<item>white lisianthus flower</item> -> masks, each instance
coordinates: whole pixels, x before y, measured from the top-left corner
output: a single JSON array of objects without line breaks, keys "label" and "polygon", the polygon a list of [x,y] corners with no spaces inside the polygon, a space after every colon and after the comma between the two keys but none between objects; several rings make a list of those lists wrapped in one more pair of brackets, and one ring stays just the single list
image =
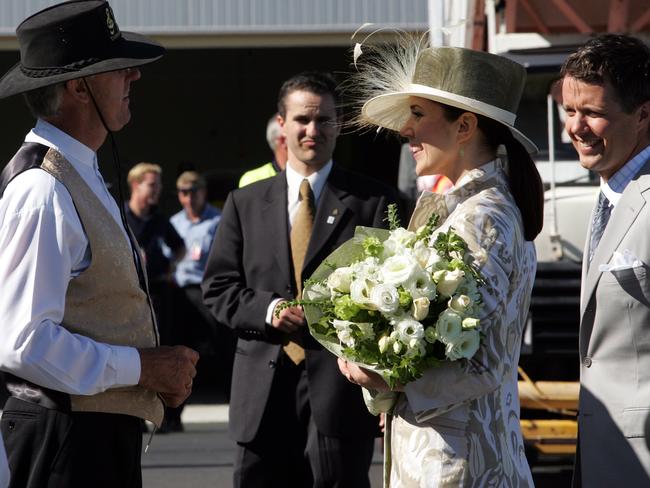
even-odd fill
[{"label": "white lisianthus flower", "polygon": [[408,318],[404,318],[399,321],[396,325],[395,330],[398,334],[400,341],[406,344],[410,342],[411,339],[415,339],[419,340],[424,337],[424,329],[423,325],[419,322],[415,320]]},{"label": "white lisianthus flower", "polygon": [[462,324],[462,328],[465,330],[478,328],[480,322],[481,321],[477,318],[468,317],[463,319]]},{"label": "white lisianthus flower", "polygon": [[378,345],[380,353],[384,354],[392,344],[392,340],[389,335],[384,335],[378,340]]},{"label": "white lisianthus flower", "polygon": [[379,284],[373,287],[371,291],[370,300],[375,309],[387,314],[394,312],[399,308],[399,294],[396,287],[391,284],[385,283],[383,284]]},{"label": "white lisianthus flower", "polygon": [[376,284],[370,280],[363,278],[365,279],[354,279],[350,285],[350,297],[354,303],[366,309],[375,309],[371,299],[372,290]]},{"label": "white lisianthus flower", "polygon": [[439,340],[446,344],[453,343],[458,338],[462,331],[462,318],[458,313],[451,309],[447,309],[440,314],[436,326],[436,333]]},{"label": "white lisianthus flower", "polygon": [[383,264],[381,268],[381,272],[384,282],[398,286],[410,281],[415,277],[415,275],[419,268],[416,261],[410,256],[405,254],[403,255],[396,255],[388,258]]},{"label": "white lisianthus flower", "polygon": [[436,281],[438,294],[447,297],[451,297],[464,279],[464,271],[457,269],[450,271],[441,271],[434,273],[434,282],[436,279],[437,274],[439,279]]},{"label": "white lisianthus flower", "polygon": [[425,329],[424,339],[429,343],[433,343],[437,341],[438,339],[437,333],[436,331],[436,327],[432,326],[430,326]]},{"label": "white lisianthus flower", "polygon": [[346,320],[333,319],[332,324],[336,330],[337,336],[340,341],[344,344],[349,347],[355,347],[356,342],[353,336],[351,326],[354,323]]},{"label": "white lisianthus flower", "polygon": [[332,295],[330,289],[322,283],[314,283],[308,287],[308,288],[305,292],[305,297],[307,300],[316,301],[322,300],[331,299]]},{"label": "white lisianthus flower", "polygon": [[448,359],[453,360],[457,360],[463,358],[469,359],[472,358],[479,348],[480,342],[480,333],[475,329],[471,330],[464,330],[460,335],[453,343],[449,343],[446,345],[445,352]]},{"label": "white lisianthus flower", "polygon": [[420,321],[427,317],[429,311],[430,301],[427,297],[420,297],[418,298],[414,298],[412,304],[410,312],[413,316],[415,320]]},{"label": "white lisianthus flower", "polygon": [[388,240],[396,243],[401,248],[411,247],[414,242],[416,238],[416,234],[413,232],[401,227],[400,227],[391,231]]},{"label": "white lisianthus flower", "polygon": [[404,287],[409,293],[413,299],[425,297],[432,301],[436,296],[436,286],[429,274],[420,268],[414,274],[413,279],[403,284]]},{"label": "white lisianthus flower", "polygon": [[401,350],[402,352],[403,345],[399,340],[392,342],[392,348],[394,353],[396,354],[400,354]]},{"label": "white lisianthus flower", "polygon": [[451,298],[448,302],[448,307],[456,311],[461,314],[468,313],[468,311],[472,305],[472,301],[470,297],[466,295],[456,295]]},{"label": "white lisianthus flower", "polygon": [[353,276],[352,267],[342,267],[334,270],[329,276],[327,280],[327,285],[332,292],[343,293],[350,293],[350,285],[352,281]]}]

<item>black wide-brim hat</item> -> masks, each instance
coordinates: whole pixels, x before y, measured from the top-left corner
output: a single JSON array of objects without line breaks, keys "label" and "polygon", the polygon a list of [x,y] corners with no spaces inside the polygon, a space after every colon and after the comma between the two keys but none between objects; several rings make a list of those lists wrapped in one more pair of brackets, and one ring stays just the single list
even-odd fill
[{"label": "black wide-brim hat", "polygon": [[20,61],[0,79],[0,99],[21,93],[73,79],[144,65],[157,60],[166,52],[160,44],[140,34],[120,31],[108,2],[101,0],[73,0],[47,8],[27,18],[17,27],[16,32],[20,48]]}]

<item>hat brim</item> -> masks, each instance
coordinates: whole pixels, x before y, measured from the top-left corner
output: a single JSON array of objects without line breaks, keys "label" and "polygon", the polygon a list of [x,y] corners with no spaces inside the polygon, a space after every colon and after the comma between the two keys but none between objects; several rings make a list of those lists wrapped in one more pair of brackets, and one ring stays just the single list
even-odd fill
[{"label": "hat brim", "polygon": [[411,113],[408,101],[409,97],[420,97],[482,115],[497,121],[509,128],[513,135],[526,149],[529,154],[534,154],[538,152],[537,146],[527,137],[512,125],[510,120],[514,121],[514,115],[493,106],[440,90],[427,89],[427,86],[422,89],[414,88],[403,91],[383,94],[370,99],[362,106],[362,117],[369,123],[395,131],[399,132],[406,122]]},{"label": "hat brim", "polygon": [[36,89],[74,79],[123,69],[141,66],[155,61],[161,58],[165,52],[164,48],[158,43],[140,34],[129,32],[121,32],[122,40],[116,48],[110,59],[102,60],[78,69],[36,77],[26,75],[21,68],[21,62],[18,63],[0,79],[0,98],[4,98]]}]

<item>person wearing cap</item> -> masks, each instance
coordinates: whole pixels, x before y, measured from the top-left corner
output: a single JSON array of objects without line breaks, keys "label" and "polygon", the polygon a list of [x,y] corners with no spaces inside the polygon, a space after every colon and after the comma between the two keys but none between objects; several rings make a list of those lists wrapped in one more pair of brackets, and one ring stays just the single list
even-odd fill
[{"label": "person wearing cap", "polygon": [[311,487],[370,488],[368,473],[374,448],[374,437],[379,434],[378,419],[370,415],[364,405],[360,388],[349,383],[338,374],[336,358],[309,336],[301,307],[280,308],[282,303],[300,295],[303,283],[329,254],[352,237],[357,226],[385,227],[387,204],[398,201],[395,189],[370,178],[347,171],[331,160],[339,132],[338,94],[335,80],[326,73],[306,72],[295,75],[283,83],[278,96],[278,119],[288,147],[288,161],[284,172],[233,191],[228,197],[209,257],[203,284],[205,302],[218,321],[232,328],[238,336],[233,372],[229,426],[230,435],[237,443],[234,471],[234,487]]},{"label": "person wearing cap", "polygon": [[278,114],[276,112],[269,120],[267,124],[266,135],[267,142],[274,156],[272,161],[246,172],[241,176],[238,186],[240,188],[256,181],[274,176],[286,167],[287,153],[287,147],[285,138],[283,134],[277,118]]},{"label": "person wearing cap", "polygon": [[[174,274],[174,280],[177,287],[174,304],[174,340],[178,343],[194,346],[204,358],[202,365],[208,367],[210,358],[217,361],[216,374],[223,390],[227,396],[230,386],[230,374],[234,349],[231,331],[217,324],[203,302],[200,286],[207,261],[209,251],[221,217],[221,211],[207,202],[207,187],[205,178],[195,171],[185,171],[179,175],[176,184],[178,199],[182,209],[171,217],[170,222],[184,241],[186,250],[184,257],[177,264]],[[168,431],[183,431],[181,420],[182,406],[172,409],[168,409],[164,426]],[[199,379],[203,377],[203,372],[199,371]]]},{"label": "person wearing cap", "polygon": [[600,178],[600,191],[589,226],[582,266],[579,343],[580,375],[578,438],[573,486],[596,487],[615,486],[650,487],[650,457],[644,425],[650,413],[650,349],[650,283],[647,278],[650,261],[650,207],[647,202],[650,188],[650,47],[640,39],[620,34],[607,34],[592,38],[567,58],[561,70],[562,105],[566,113],[565,129],[577,152],[581,166],[597,173]]},{"label": "person wearing cap", "polygon": [[[369,391],[369,406],[378,411],[395,401],[390,424],[390,487],[485,486],[533,486],[520,429],[517,375],[520,347],[536,270],[536,257],[533,240],[542,228],[543,185],[529,153],[536,146],[514,128],[515,114],[525,82],[525,70],[519,64],[493,54],[452,47],[425,48],[414,44],[404,49],[379,49],[373,57],[356,61],[361,70],[353,84],[367,88],[357,96],[362,107],[358,123],[390,129],[406,138],[415,159],[417,175],[444,174],[455,184],[445,195],[428,194],[419,200],[410,223],[413,230],[426,223],[434,210],[441,218],[438,232],[452,229],[467,242],[485,281],[468,299],[483,301],[478,313],[482,338],[476,355],[469,361],[444,362],[425,371],[422,377],[391,391],[380,376],[339,359],[340,370],[351,382],[361,384]],[[505,146],[507,161],[497,156],[498,147]]]},{"label": "person wearing cap", "polygon": [[16,31],[20,48],[20,62],[0,79],[0,99],[22,93],[37,121],[17,153],[0,174],[0,283],[0,369],[9,373],[7,382],[11,395],[4,406],[0,423],[12,476],[10,487],[141,487],[142,418],[161,425],[165,405],[178,405],[190,394],[199,354],[186,347],[158,347],[158,333],[137,245],[125,222],[123,203],[118,205],[109,193],[98,167],[97,152],[109,134],[118,131],[130,121],[130,88],[140,77],[139,66],[158,60],[164,53],[163,47],[141,35],[120,31],[108,3],[100,0],[63,2],[34,14],[19,25]]}]

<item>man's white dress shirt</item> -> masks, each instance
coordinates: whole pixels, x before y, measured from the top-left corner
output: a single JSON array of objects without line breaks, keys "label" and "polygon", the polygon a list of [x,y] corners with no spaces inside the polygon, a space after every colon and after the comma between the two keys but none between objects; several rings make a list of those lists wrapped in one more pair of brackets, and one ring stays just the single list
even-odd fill
[{"label": "man's white dress shirt", "polygon": [[[140,357],[135,348],[103,344],[70,332],[60,325],[64,315],[67,284],[89,266],[91,255],[88,241],[69,192],[59,181],[41,169],[30,169],[17,176],[7,187],[0,203],[0,310],[0,368],[41,386],[73,394],[90,395],[114,387],[138,384],[140,373]],[[25,142],[36,142],[57,150],[68,160],[122,228],[119,210],[99,172],[94,151],[45,121],[39,120],[34,128],[25,138]]]}]

